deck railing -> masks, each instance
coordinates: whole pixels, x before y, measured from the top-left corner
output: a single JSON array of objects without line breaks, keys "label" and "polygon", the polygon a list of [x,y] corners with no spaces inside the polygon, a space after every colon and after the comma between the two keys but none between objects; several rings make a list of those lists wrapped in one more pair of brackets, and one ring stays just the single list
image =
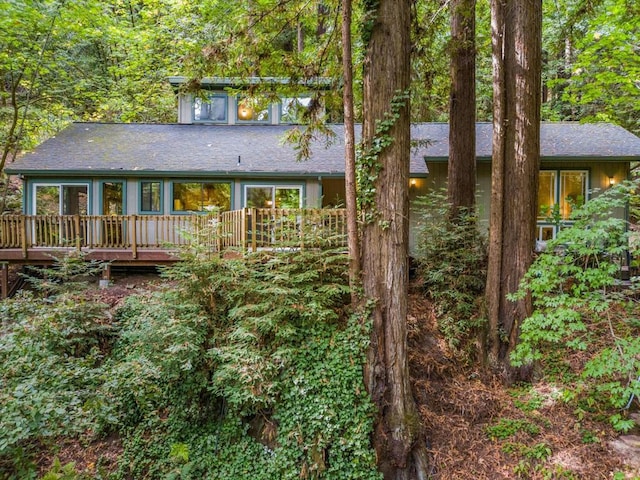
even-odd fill
[{"label": "deck railing", "polygon": [[204,215],[129,215],[111,216],[89,215],[0,215],[0,249],[22,249],[25,259],[29,249],[37,248],[118,249],[131,250],[135,259],[138,249],[169,249],[173,247],[200,243],[215,251],[231,248],[254,251],[262,248],[295,247],[326,245],[346,245],[346,228],[345,209],[268,209],[246,208],[245,209]]}]

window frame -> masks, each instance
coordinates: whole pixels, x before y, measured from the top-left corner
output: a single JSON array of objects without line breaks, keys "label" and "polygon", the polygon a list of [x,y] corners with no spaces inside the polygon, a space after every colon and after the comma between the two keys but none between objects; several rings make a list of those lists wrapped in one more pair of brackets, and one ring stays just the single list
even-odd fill
[{"label": "window frame", "polygon": [[[278,106],[279,119],[279,123],[284,124],[294,125],[301,124],[301,112],[309,109],[310,106],[313,99],[312,95],[300,95],[302,96],[290,97],[281,97]],[[296,101],[300,102],[300,106],[297,112],[296,118],[292,120],[284,120],[285,110],[285,104],[287,101],[291,102]],[[308,101],[309,105],[303,105],[301,101]]]},{"label": "window frame", "polygon": [[[162,215],[164,212],[164,184],[163,180],[155,179],[142,179],[138,181],[138,213],[146,215]],[[159,208],[157,211],[153,210],[146,210],[142,207],[144,207],[143,193],[143,184],[148,183],[159,183]]]},{"label": "window frame", "polygon": [[[265,183],[246,183],[242,185],[242,205],[246,208],[269,208],[273,209],[284,208],[275,206],[276,198],[276,189],[298,189],[300,193],[300,197],[298,209],[304,208],[305,204],[305,183]],[[265,207],[248,207],[248,188],[271,188],[272,190],[271,199],[272,205]]]},{"label": "window frame", "polygon": [[120,183],[122,186],[122,211],[121,215],[127,215],[127,184],[126,180],[116,179],[103,179],[98,182],[98,201],[99,215],[106,215],[104,212],[104,185],[112,183]]},{"label": "window frame", "polygon": [[54,215],[66,215],[61,213],[64,203],[64,198],[63,187],[80,187],[78,186],[86,187],[86,192],[87,198],[86,207],[87,211],[85,215],[90,215],[92,212],[92,202],[93,198],[92,193],[92,182],[89,180],[85,181],[69,180],[35,180],[31,182],[30,187],[31,197],[28,211],[30,211],[32,215],[38,215],[37,210],[37,189],[39,186],[54,187],[59,187],[58,213]]},{"label": "window frame", "polygon": [[[540,168],[539,175],[544,172],[554,172],[554,178],[553,190],[554,204],[549,207],[553,210],[556,205],[561,209],[562,179],[563,174],[572,173],[580,173],[584,174],[584,202],[588,202],[590,191],[591,173],[590,169],[580,168]],[[540,216],[539,196],[537,199],[537,211],[536,230],[537,228],[536,238],[538,242],[544,242],[550,239],[543,239],[542,234],[545,229],[552,229],[552,235],[551,239],[555,238],[558,232],[563,226],[567,226],[574,223],[570,219],[561,217],[558,222],[554,222],[553,219],[548,220]]]},{"label": "window frame", "polygon": [[258,125],[263,124],[271,124],[273,119],[273,103],[266,97],[262,97],[266,103],[266,108],[268,115],[267,120],[259,120],[253,119],[245,120],[240,118],[238,114],[239,109],[241,104],[245,101],[249,101],[253,103],[257,103],[261,98],[260,96],[253,97],[239,94],[235,96],[235,119],[237,124],[254,124]]},{"label": "window frame", "polygon": [[206,214],[210,212],[204,209],[202,210],[177,210],[174,205],[175,199],[174,197],[175,193],[175,184],[190,184],[197,183],[201,185],[201,191],[205,184],[228,185],[229,189],[229,210],[233,210],[234,205],[233,198],[233,194],[234,190],[233,186],[233,182],[221,180],[212,180],[210,181],[198,179],[189,180],[188,178],[184,180],[173,180],[170,184],[170,197],[171,201],[170,210],[171,214],[176,214],[180,215],[185,214]]},{"label": "window frame", "polygon": [[[202,96],[194,96],[191,107],[192,122],[200,124],[208,123],[219,124],[228,124],[229,120],[229,103],[227,94],[219,92],[206,93],[206,100],[204,100]],[[196,119],[196,103],[198,102],[212,104],[212,99],[216,99],[218,98],[222,99],[224,107],[224,120],[218,120],[209,118],[205,119]]]}]

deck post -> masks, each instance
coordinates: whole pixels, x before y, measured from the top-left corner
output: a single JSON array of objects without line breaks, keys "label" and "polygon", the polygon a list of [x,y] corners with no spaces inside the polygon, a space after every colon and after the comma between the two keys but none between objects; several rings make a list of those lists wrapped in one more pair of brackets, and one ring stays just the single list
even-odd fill
[{"label": "deck post", "polygon": [[27,259],[28,255],[27,232],[27,219],[24,215],[20,220],[21,224],[21,233],[22,237],[21,239],[23,258]]},{"label": "deck post", "polygon": [[108,263],[107,262],[104,266],[104,268],[102,278],[105,280],[110,281],[111,279],[111,265]]},{"label": "deck post", "polygon": [[257,209],[255,208],[251,208],[251,241],[251,248],[253,252],[257,252]]},{"label": "deck post", "polygon": [[76,244],[76,248],[80,253],[82,244],[81,242],[80,225],[80,214],[75,214],[74,217],[75,236]]},{"label": "deck post", "polygon": [[300,212],[300,227],[299,231],[300,239],[300,250],[303,251],[304,249],[305,236],[306,226],[306,212],[303,208]]},{"label": "deck post", "polygon": [[247,223],[247,209],[244,207],[241,211],[240,240],[240,246],[244,254],[247,249],[247,232],[248,228]]},{"label": "deck post", "polygon": [[217,247],[217,253],[221,253],[223,249],[223,240],[222,242],[223,229],[222,220],[223,222],[222,214],[219,210],[216,214],[215,229],[215,239]]},{"label": "deck post", "polygon": [[8,283],[9,279],[8,270],[8,262],[0,262],[1,265],[0,270],[1,298],[5,300],[8,296]]},{"label": "deck post", "polygon": [[137,215],[133,214],[132,216],[131,214],[132,225],[131,232],[132,236],[131,243],[132,251],[132,255],[133,259],[137,259]]}]

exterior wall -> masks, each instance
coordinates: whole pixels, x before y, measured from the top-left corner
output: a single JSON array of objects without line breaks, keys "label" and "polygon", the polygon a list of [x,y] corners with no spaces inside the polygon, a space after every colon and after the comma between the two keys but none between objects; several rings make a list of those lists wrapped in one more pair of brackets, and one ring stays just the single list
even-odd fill
[{"label": "exterior wall", "polygon": [[322,183],[318,180],[314,180],[308,179],[305,184],[305,196],[303,200],[305,207],[310,208],[322,208]]},{"label": "exterior wall", "polygon": [[177,121],[181,124],[189,124],[193,122],[192,104],[193,100],[193,96],[190,94],[180,94],[178,97],[178,117]]},{"label": "exterior wall", "polygon": [[[238,209],[244,206],[244,185],[302,185],[303,206],[312,208],[344,206],[344,179],[335,177],[298,179],[294,178],[265,178],[261,179],[202,177],[197,180],[223,181],[231,183],[231,209]],[[629,162],[564,161],[543,162],[541,170],[585,170],[589,172],[587,188],[591,197],[610,187],[610,177],[616,183],[629,178]],[[435,190],[446,188],[447,168],[446,162],[428,162],[429,176],[422,178],[412,178],[409,192],[410,200],[410,252],[415,254],[417,249],[420,215],[417,198]],[[56,179],[51,177],[30,179],[25,184],[24,212],[32,215],[34,206],[34,184],[87,184],[89,194],[88,207],[91,214],[100,216],[102,203],[100,193],[102,182],[121,180],[112,177],[106,178],[73,177]],[[477,191],[477,203],[479,210],[480,226],[483,233],[487,232],[490,209],[491,169],[489,162],[478,163]],[[130,215],[139,213],[140,203],[140,180],[156,180],[152,177],[130,178],[125,181],[125,192],[124,213]],[[172,212],[172,193],[171,184],[176,178],[163,177],[159,179],[162,183],[162,210],[159,214],[169,216]],[[627,209],[618,209],[614,214],[620,218],[627,218]]]},{"label": "exterior wall", "polygon": [[[596,159],[591,160],[587,159],[582,161],[547,161],[541,163],[541,170],[585,170],[589,171],[587,188],[588,198],[592,198],[610,186],[610,178],[613,178],[614,182],[618,183],[629,178],[629,162],[600,161]],[[491,164],[487,162],[479,162],[477,166],[477,204],[479,211],[480,228],[483,233],[487,233],[489,226],[491,181]],[[430,192],[446,188],[447,174],[447,162],[428,162],[429,174],[426,185],[421,191]],[[626,209],[617,209],[614,213],[619,218],[626,218],[627,214]]]}]

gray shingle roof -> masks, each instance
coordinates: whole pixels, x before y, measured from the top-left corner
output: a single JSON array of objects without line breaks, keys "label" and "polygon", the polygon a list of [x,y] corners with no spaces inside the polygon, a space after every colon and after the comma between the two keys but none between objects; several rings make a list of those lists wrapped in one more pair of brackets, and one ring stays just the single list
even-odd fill
[{"label": "gray shingle roof", "polygon": [[[96,175],[151,175],[156,174],[189,175],[208,174],[241,176],[342,175],[344,171],[343,125],[331,126],[337,135],[328,148],[319,140],[313,144],[311,159],[301,162],[296,161],[296,151],[292,145],[282,143],[283,135],[291,126],[131,124],[74,123],[30,152],[23,155],[5,169],[10,174],[75,174],[88,171]],[[541,151],[543,159],[640,160],[640,139],[622,128],[609,124],[543,123],[541,129]],[[417,140],[428,140],[430,145],[413,148],[411,155],[411,171],[413,175],[427,174],[425,161],[444,161],[448,155],[448,125],[443,123],[416,124],[412,128],[412,139]],[[491,123],[478,123],[477,128],[477,157],[489,160],[491,152]]]}]

